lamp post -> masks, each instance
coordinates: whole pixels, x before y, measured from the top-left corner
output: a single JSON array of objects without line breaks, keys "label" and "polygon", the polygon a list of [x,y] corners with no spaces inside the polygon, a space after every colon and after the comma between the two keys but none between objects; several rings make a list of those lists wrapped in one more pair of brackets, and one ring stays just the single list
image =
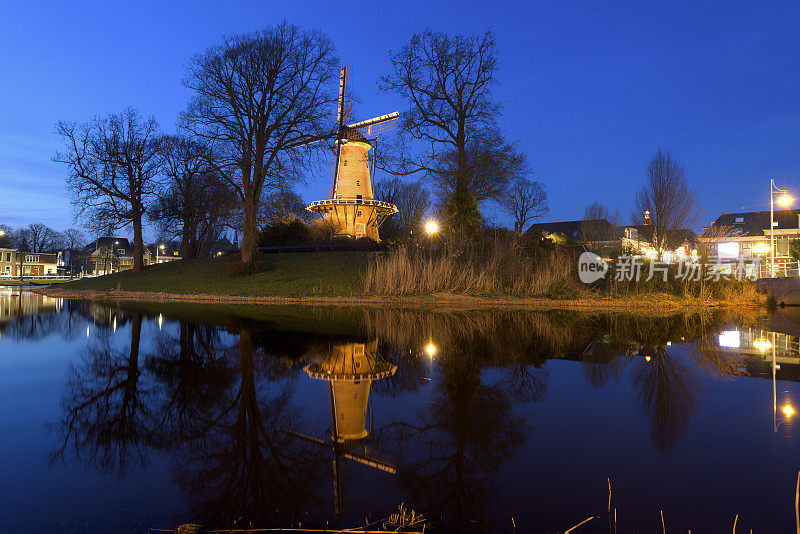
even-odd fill
[{"label": "lamp post", "polygon": [[776,372],[777,368],[776,361],[776,336],[775,332],[772,332],[772,368],[773,402],[773,424],[774,432],[777,433],[780,425],[784,423],[789,422],[796,413],[795,408],[788,402],[781,407],[781,417],[779,422],[778,417],[777,401],[776,388]]},{"label": "lamp post", "polygon": [[781,193],[777,200],[779,205],[783,207],[788,207],[793,202],[793,198],[788,194],[788,190],[778,188],[775,186],[774,179],[771,179],[770,184],[770,203],[771,207],[770,212],[770,277],[774,278],[775,274],[774,263],[775,259],[774,228],[774,193]]},{"label": "lamp post", "polygon": [[159,249],[163,250],[165,247],[164,243],[159,245],[157,245],[156,250],[156,264],[160,263],[159,262]]}]

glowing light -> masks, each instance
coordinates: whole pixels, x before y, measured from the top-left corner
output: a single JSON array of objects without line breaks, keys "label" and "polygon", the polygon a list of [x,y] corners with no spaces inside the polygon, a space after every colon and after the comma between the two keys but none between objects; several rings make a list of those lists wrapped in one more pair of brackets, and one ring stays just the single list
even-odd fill
[{"label": "glowing light", "polygon": [[90,328],[91,327],[87,326],[86,331],[86,337],[89,338],[90,334]]},{"label": "glowing light", "polygon": [[765,339],[761,338],[753,341],[753,346],[758,350],[763,353],[770,349],[772,346],[771,342]]},{"label": "glowing light", "polygon": [[113,317],[113,332],[116,332],[117,326],[117,321],[116,317],[117,316]]},{"label": "glowing light", "polygon": [[438,348],[434,343],[430,342],[425,346],[425,352],[429,358],[431,358],[435,357],[438,351]]},{"label": "glowing light", "polygon": [[646,356],[645,359],[646,362],[650,362],[651,360],[651,356]]},{"label": "glowing light", "polygon": [[719,346],[726,348],[740,348],[740,334],[738,330],[733,330],[729,331],[724,331],[719,334]]},{"label": "glowing light", "polygon": [[766,254],[769,252],[770,248],[768,244],[764,242],[762,242],[755,244],[752,248],[752,252],[756,254]]},{"label": "glowing light", "polygon": [[161,314],[159,314],[158,319],[158,325],[160,331],[162,329],[163,319],[163,315]]},{"label": "glowing light", "polygon": [[434,220],[428,220],[424,226],[425,231],[428,235],[432,235],[438,233],[440,229],[438,222]]},{"label": "glowing light", "polygon": [[791,205],[793,203],[794,199],[789,195],[785,193],[778,197],[777,202],[780,206],[787,207]]},{"label": "glowing light", "polygon": [[651,249],[652,250],[647,250],[645,254],[650,258],[653,259],[657,257],[657,253],[656,251]]},{"label": "glowing light", "polygon": [[794,408],[791,405],[787,404],[780,409],[786,418],[791,418],[796,412]]}]

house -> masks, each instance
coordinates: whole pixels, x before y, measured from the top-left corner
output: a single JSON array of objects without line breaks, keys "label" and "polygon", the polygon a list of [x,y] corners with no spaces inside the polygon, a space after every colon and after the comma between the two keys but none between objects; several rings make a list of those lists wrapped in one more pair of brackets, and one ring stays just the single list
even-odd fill
[{"label": "house", "polygon": [[745,262],[760,258],[763,273],[768,264],[770,256],[770,233],[774,235],[775,270],[778,274],[797,269],[797,263],[790,257],[790,242],[800,240],[800,209],[774,210],[772,232],[770,232],[770,211],[764,211],[721,214],[710,227],[705,228],[700,240],[708,249],[710,254],[716,255],[720,260],[737,261],[741,257]]},{"label": "house", "polygon": [[[605,219],[595,219],[593,220],[583,220],[532,224],[525,234],[541,233],[547,236],[566,243],[576,243],[588,245],[592,250],[598,253],[615,251],[630,254],[641,254],[654,255],[652,240],[652,225],[641,225],[617,226]],[[664,260],[670,262],[671,252],[684,253],[688,254],[697,246],[697,236],[690,228],[676,231],[668,244]]]},{"label": "house", "polygon": [[158,245],[153,245],[147,246],[152,259],[152,263],[164,263],[181,260],[182,256],[180,250],[173,244],[162,244]]},{"label": "house", "polygon": [[541,234],[564,243],[587,244],[594,252],[607,251],[640,251],[645,244],[641,243],[636,227],[624,226],[616,226],[605,219],[593,219],[532,224],[524,234],[528,235]]},{"label": "house", "polygon": [[[103,237],[85,246],[80,253],[75,255],[74,268],[78,273],[101,275],[132,269],[133,265],[133,247],[127,238],[113,237]],[[143,265],[149,265],[151,261],[151,253],[147,246],[143,248]]]},{"label": "house", "polygon": [[3,248],[0,251],[0,273],[14,277],[20,276],[20,267],[23,276],[54,276],[58,274],[57,267],[57,255],[48,253],[20,253],[17,249]]},{"label": "house", "polygon": [[0,274],[12,276],[16,274],[17,260],[16,258],[17,250],[12,248],[0,248]]}]

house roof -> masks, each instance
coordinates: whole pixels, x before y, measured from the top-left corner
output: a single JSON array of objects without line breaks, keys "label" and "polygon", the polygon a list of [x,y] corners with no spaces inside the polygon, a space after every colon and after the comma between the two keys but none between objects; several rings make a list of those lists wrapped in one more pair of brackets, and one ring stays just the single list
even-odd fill
[{"label": "house roof", "polygon": [[[760,211],[758,212],[744,212],[725,214],[721,214],[712,225],[712,227],[728,227],[733,228],[738,235],[745,236],[761,236],[765,235],[770,226],[770,211]],[[774,228],[777,229],[796,229],[800,228],[800,209],[791,209],[787,210],[778,210],[774,211],[773,221],[777,223]]]},{"label": "house roof", "polygon": [[587,223],[592,223],[597,229],[605,227],[613,230],[613,225],[605,219],[598,219],[589,221],[584,220],[555,222],[545,223],[536,223],[531,225],[525,233],[531,233],[540,232],[550,234],[563,234],[569,237],[579,237],[581,233],[581,226]]}]

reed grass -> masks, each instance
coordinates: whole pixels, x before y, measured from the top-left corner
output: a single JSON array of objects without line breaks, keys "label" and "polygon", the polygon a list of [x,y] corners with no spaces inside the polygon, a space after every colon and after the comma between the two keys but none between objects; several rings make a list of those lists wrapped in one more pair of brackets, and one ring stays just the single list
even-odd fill
[{"label": "reed grass", "polygon": [[366,294],[404,296],[441,293],[487,296],[542,297],[578,297],[581,292],[576,271],[576,259],[562,250],[558,250],[537,254],[529,249],[524,241],[516,237],[509,239],[496,239],[484,241],[455,240],[442,249],[432,251],[405,247],[374,256],[367,266],[364,289]]}]

